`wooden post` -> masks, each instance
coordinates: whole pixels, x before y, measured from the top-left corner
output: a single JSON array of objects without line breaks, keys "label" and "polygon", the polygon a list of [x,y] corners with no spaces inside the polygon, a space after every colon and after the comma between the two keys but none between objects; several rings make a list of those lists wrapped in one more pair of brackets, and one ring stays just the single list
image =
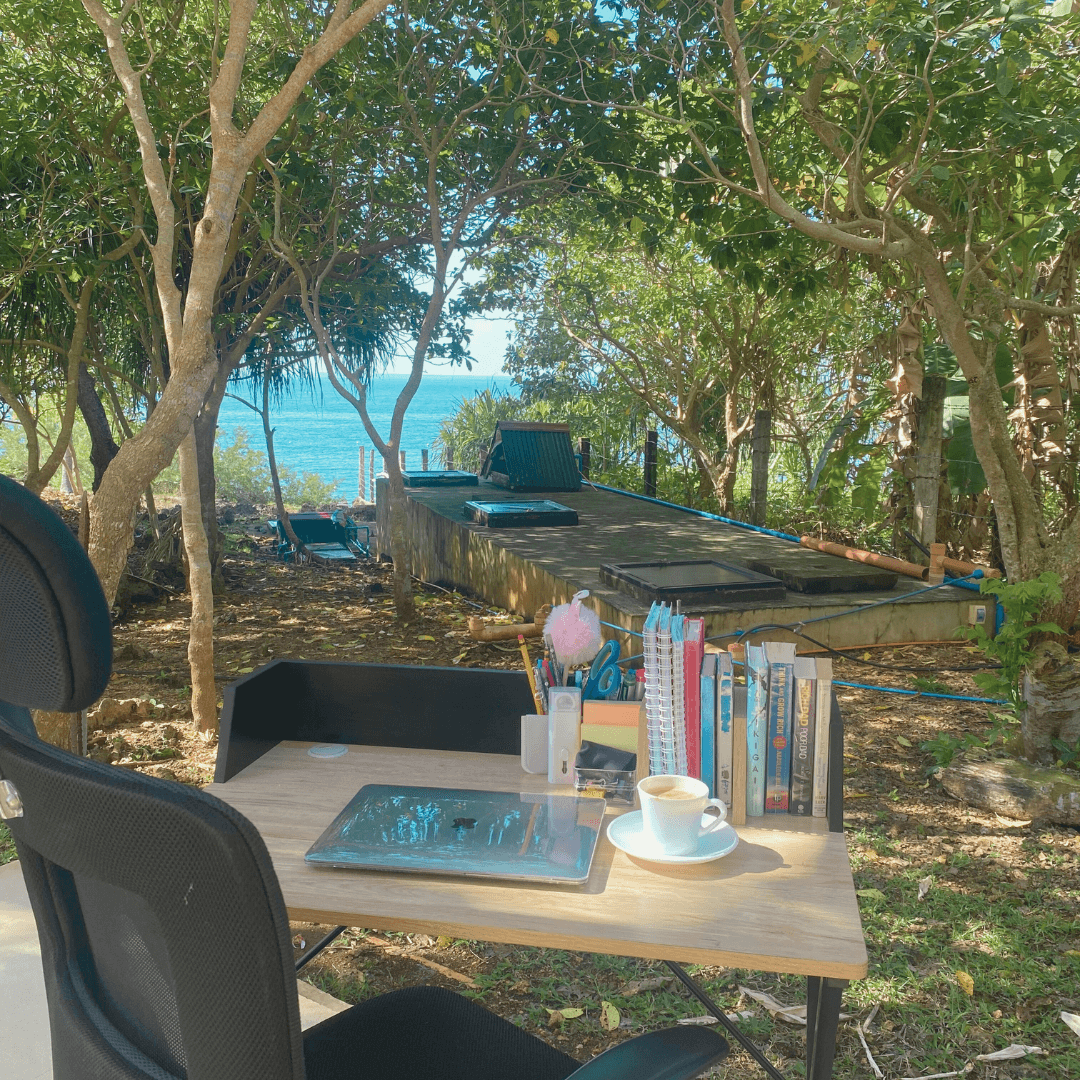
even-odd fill
[{"label": "wooden post", "polygon": [[452,446],[448,445],[444,449],[444,468],[447,470],[454,470],[454,451]]},{"label": "wooden post", "polygon": [[359,450],[358,490],[358,499],[361,501],[366,501],[365,484],[365,451],[362,446]]},{"label": "wooden post", "polygon": [[644,495],[655,498],[657,493],[657,431],[647,430],[644,452]]},{"label": "wooden post", "polygon": [[580,471],[583,478],[588,479],[590,470],[591,458],[591,444],[589,438],[579,438],[578,443],[578,450],[581,460]]},{"label": "wooden post", "polygon": [[370,455],[369,478],[370,501],[374,504],[376,491],[375,486],[376,452],[374,447]]},{"label": "wooden post", "polygon": [[[931,548],[935,542],[941,472],[942,435],[946,379],[944,375],[928,375],[923,378],[922,397],[916,403],[918,442],[916,458],[916,473],[913,490],[913,534],[925,548]],[[913,547],[912,558],[919,559],[918,549]]]},{"label": "wooden post", "polygon": [[930,562],[927,577],[928,584],[932,585],[941,584],[944,579],[944,568],[943,561],[945,557],[946,547],[945,543],[931,543],[930,548]]},{"label": "wooden post", "polygon": [[755,418],[755,422],[752,434],[752,469],[750,507],[749,512],[750,524],[761,526],[766,524],[767,510],[769,462],[771,447],[771,413],[767,410],[757,410]]},{"label": "wooden post", "polygon": [[400,454],[400,468],[402,472],[405,472],[407,467],[406,464],[406,452],[403,450],[399,452]]},{"label": "wooden post", "polygon": [[429,453],[427,448],[423,448],[421,454],[422,466],[421,464],[422,471],[427,472],[429,465]]}]

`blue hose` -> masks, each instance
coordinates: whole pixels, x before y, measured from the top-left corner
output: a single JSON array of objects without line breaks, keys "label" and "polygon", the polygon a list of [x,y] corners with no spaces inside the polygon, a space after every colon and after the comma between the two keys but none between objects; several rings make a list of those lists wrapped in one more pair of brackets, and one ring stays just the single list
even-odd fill
[{"label": "blue hose", "polygon": [[972,696],[948,694],[879,686],[843,681],[833,680],[833,685],[851,688],[863,689],[909,696],[913,696],[999,705],[1009,704],[1006,700],[996,699],[988,699]]},{"label": "blue hose", "polygon": [[742,529],[779,538],[798,544],[801,541],[799,537],[706,512],[652,497],[643,495],[591,481],[585,480],[588,485],[596,489],[603,490],[664,507],[673,508],[692,515],[738,527]]}]

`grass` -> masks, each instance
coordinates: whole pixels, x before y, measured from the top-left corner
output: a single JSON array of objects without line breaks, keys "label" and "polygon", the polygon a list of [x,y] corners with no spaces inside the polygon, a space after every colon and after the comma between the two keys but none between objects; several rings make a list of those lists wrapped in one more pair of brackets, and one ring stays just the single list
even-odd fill
[{"label": "grass", "polygon": [[7,827],[0,821],[0,865],[4,865],[16,858],[16,853],[13,839]]}]

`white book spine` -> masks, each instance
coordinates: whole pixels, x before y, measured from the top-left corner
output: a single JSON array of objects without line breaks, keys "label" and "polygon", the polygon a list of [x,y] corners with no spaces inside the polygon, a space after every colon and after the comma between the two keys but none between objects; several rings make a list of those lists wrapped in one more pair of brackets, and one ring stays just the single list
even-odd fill
[{"label": "white book spine", "polygon": [[815,714],[814,751],[814,770],[812,816],[825,818],[827,810],[832,691],[832,661],[828,659],[816,659],[817,692]]}]

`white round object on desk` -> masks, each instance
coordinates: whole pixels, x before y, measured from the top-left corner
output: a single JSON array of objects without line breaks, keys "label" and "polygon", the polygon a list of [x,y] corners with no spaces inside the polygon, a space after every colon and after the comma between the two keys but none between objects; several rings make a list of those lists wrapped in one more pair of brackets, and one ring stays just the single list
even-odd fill
[{"label": "white round object on desk", "polygon": [[347,746],[340,744],[325,744],[310,747],[308,751],[308,755],[318,759],[331,759],[340,757],[347,753]]}]

